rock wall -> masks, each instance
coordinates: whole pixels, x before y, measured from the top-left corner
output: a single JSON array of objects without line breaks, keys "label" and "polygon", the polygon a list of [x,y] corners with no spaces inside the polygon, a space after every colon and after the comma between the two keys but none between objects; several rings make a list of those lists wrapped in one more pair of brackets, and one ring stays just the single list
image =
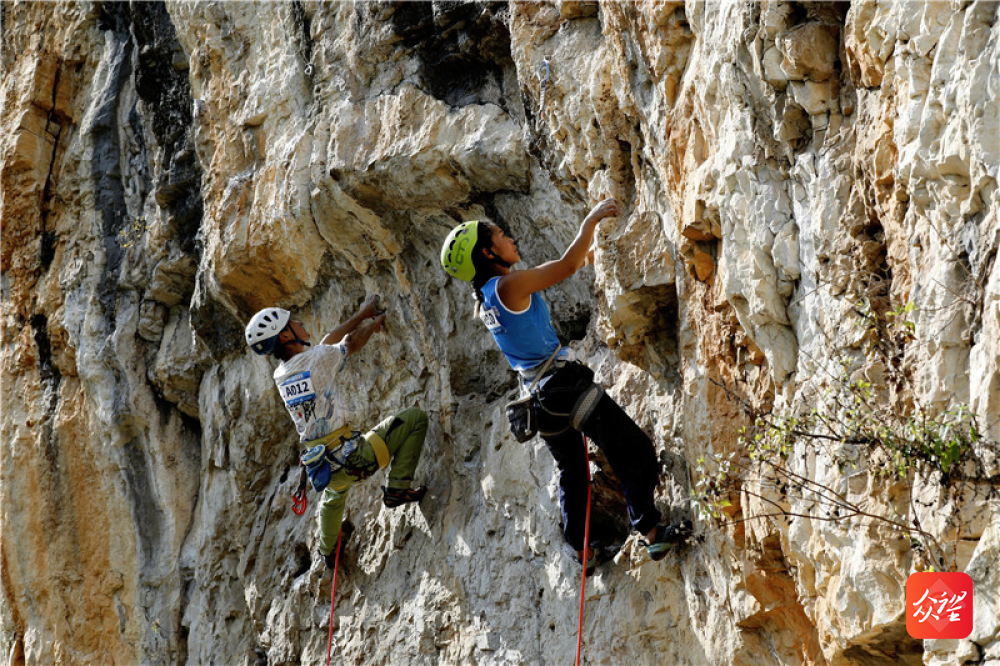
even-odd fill
[{"label": "rock wall", "polygon": [[[575,651],[579,570],[560,535],[554,464],[542,441],[519,445],[507,434],[502,408],[515,379],[471,312],[471,293],[442,272],[436,255],[447,230],[462,219],[491,218],[512,230],[529,265],[558,256],[592,203],[618,196],[626,211],[599,231],[595,264],[547,293],[560,333],[596,369],[599,379],[653,437],[663,466],[660,506],[673,520],[690,515],[696,460],[739,450],[738,430],[750,421],[740,404],[793,412],[809,407],[842,366],[902,411],[919,404],[934,414],[967,404],[984,431],[977,450],[987,478],[958,494],[926,475],[887,484],[868,463],[846,475],[819,448],[795,448],[788,468],[878,512],[915,519],[947,546],[950,568],[967,571],[976,583],[975,629],[967,641],[915,641],[904,630],[905,577],[929,564],[906,536],[865,519],[826,520],[803,500],[787,499],[787,518],[770,518],[763,503],[741,494],[727,522],[697,520],[698,543],[655,564],[630,537],[615,562],[588,582],[583,651],[585,664],[1000,664],[1000,528],[996,444],[1000,439],[1000,191],[1000,11],[996,2],[564,2],[551,3],[65,3],[3,2],[2,11],[2,391],[0,663],[317,664],[324,663],[331,579],[317,553],[314,514],[294,517],[288,500],[297,480],[295,437],[270,381],[274,361],[254,356],[242,343],[241,326],[260,306],[278,304],[296,310],[314,335],[333,327],[369,292],[389,305],[389,327],[350,364],[345,380],[368,423],[415,403],[432,417],[418,478],[433,489],[420,506],[388,512],[373,479],[352,491],[335,609],[339,660],[357,664],[568,664]],[[882,316],[912,302],[913,338],[891,368],[866,351],[862,306]],[[626,537],[623,500],[597,451],[594,531],[611,539]]]}]

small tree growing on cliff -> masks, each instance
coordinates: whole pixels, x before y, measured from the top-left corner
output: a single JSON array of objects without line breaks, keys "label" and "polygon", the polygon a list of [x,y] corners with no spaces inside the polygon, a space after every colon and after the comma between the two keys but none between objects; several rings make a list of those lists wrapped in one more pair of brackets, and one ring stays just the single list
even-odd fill
[{"label": "small tree growing on cliff", "polygon": [[[878,316],[868,302],[862,300],[856,307],[868,346],[867,351],[884,370],[885,382],[879,391],[859,373],[852,374],[846,360],[816,400],[815,406],[804,413],[781,413],[756,409],[740,398],[732,388],[719,383],[731,399],[739,401],[751,424],[741,431],[737,450],[698,459],[693,502],[701,518],[729,524],[756,519],[800,517],[818,521],[866,521],[908,536],[912,547],[930,567],[956,567],[954,552],[950,557],[938,538],[922,527],[911,491],[917,479],[936,484],[954,496],[983,492],[988,500],[998,497],[998,479],[986,476],[986,466],[976,453],[984,439],[974,414],[964,405],[936,414],[918,404],[902,401],[909,378],[902,366],[903,348],[914,340],[914,326],[908,317],[915,309],[909,304]],[[848,492],[815,481],[806,470],[811,455],[814,467],[824,462],[837,468],[844,480],[865,473],[885,489],[896,488],[896,498],[905,498],[905,505],[887,499],[881,511],[867,501],[852,501]],[[757,512],[744,505],[743,497],[765,510]]]}]

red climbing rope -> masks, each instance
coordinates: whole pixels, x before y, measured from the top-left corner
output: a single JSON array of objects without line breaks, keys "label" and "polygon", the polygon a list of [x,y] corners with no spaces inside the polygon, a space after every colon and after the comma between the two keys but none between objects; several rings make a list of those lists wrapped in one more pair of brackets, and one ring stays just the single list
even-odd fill
[{"label": "red climbing rope", "polygon": [[582,436],[585,461],[588,481],[587,486],[587,500],[585,526],[581,590],[580,597],[580,603],[577,650],[576,659],[576,666],[580,666],[581,661],[582,639],[584,605],[588,555],[590,551],[589,538],[589,524],[591,505],[591,480],[587,442],[586,436]]},{"label": "red climbing rope", "polygon": [[327,666],[330,665],[334,636],[333,625],[334,615],[337,574],[339,566],[339,558],[341,541],[343,529],[338,536],[338,540],[336,548],[335,562],[332,585],[331,598],[331,604],[328,647],[327,658]]}]

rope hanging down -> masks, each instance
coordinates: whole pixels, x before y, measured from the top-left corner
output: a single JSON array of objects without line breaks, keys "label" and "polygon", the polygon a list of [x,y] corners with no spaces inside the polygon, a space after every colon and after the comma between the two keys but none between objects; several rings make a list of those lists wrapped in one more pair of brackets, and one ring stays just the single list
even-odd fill
[{"label": "rope hanging down", "polygon": [[588,449],[586,436],[582,435],[583,449],[587,473],[587,499],[585,523],[584,546],[582,561],[582,576],[580,600],[577,653],[576,656],[576,666],[580,666],[581,661],[583,618],[585,595],[588,555],[590,550],[589,539],[589,526],[591,506],[591,489],[592,481],[590,473]]},{"label": "rope hanging down", "polygon": [[333,627],[337,574],[339,566],[339,559],[341,540],[343,530],[342,528],[337,541],[331,596],[331,603],[328,648],[326,665],[330,666],[331,657],[335,641]]}]

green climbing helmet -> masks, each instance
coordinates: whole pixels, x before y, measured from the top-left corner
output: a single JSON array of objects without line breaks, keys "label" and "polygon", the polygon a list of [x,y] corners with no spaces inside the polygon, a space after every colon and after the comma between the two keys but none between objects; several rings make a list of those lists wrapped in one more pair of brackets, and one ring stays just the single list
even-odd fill
[{"label": "green climbing helmet", "polygon": [[478,220],[472,220],[455,227],[449,234],[444,243],[441,252],[441,263],[445,270],[462,281],[471,282],[475,276],[475,269],[472,257],[474,248],[478,239]]}]

